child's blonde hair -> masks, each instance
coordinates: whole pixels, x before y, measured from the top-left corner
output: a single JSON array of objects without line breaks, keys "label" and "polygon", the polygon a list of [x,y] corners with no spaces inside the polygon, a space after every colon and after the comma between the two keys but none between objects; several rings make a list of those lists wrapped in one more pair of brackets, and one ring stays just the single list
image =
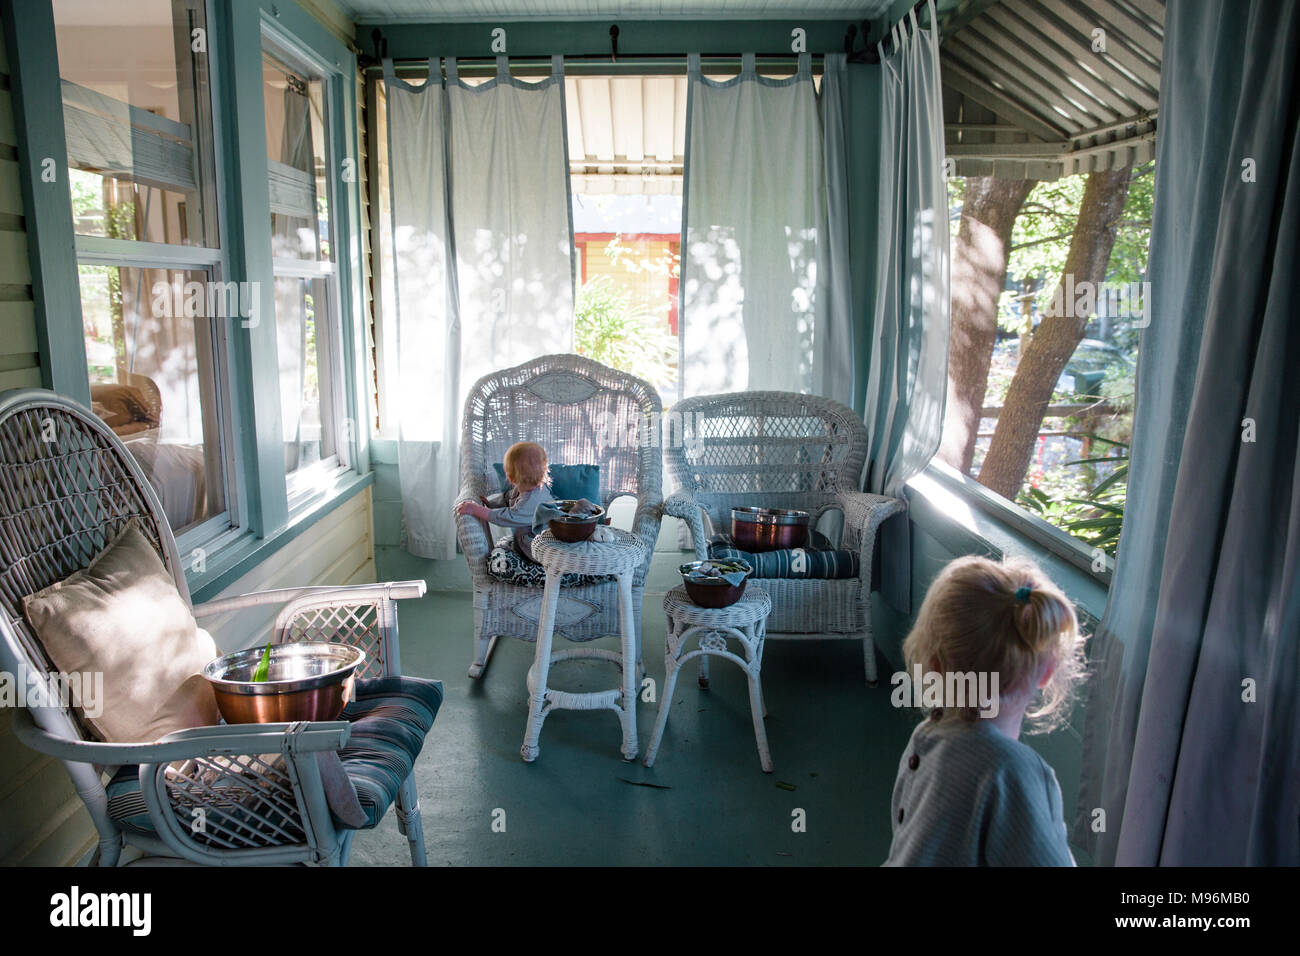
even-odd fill
[{"label": "child's blonde hair", "polygon": [[516,486],[535,486],[549,483],[549,471],[547,454],[541,445],[535,442],[526,441],[516,443],[510,446],[504,455],[503,468],[509,481]]},{"label": "child's blonde hair", "polygon": [[[1044,664],[1050,661],[1055,669],[1036,702],[1026,712],[1028,732],[1043,732],[1061,726],[1067,717],[1073,694],[1084,673],[1083,639],[1079,634],[1077,617],[1072,603],[1038,566],[1025,558],[1009,558],[1001,562],[969,555],[950,562],[932,584],[903,650],[909,670],[918,665],[924,670],[942,673],[997,673],[1000,692],[1024,689],[1035,680]],[[967,720],[976,719],[977,709],[971,706],[954,712]]]}]

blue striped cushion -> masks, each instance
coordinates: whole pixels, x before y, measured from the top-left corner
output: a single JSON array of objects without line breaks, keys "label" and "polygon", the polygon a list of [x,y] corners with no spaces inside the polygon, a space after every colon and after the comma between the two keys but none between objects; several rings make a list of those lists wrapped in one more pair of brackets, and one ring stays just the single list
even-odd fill
[{"label": "blue striped cushion", "polygon": [[815,579],[849,579],[858,577],[860,572],[860,555],[854,550],[823,550],[815,548],[791,549],[757,553],[752,553],[736,548],[730,535],[716,534],[710,538],[708,552],[710,558],[742,560],[754,568],[754,578]]},{"label": "blue striped cushion", "polygon": [[[356,680],[354,701],[345,708],[340,718],[352,723],[348,745],[339,753],[344,768],[355,789],[366,820],[361,829],[374,828],[383,818],[413,766],[444,697],[441,683],[407,676]],[[109,815],[125,831],[151,835],[154,830],[141,794],[137,765],[121,767],[106,785]]]}]

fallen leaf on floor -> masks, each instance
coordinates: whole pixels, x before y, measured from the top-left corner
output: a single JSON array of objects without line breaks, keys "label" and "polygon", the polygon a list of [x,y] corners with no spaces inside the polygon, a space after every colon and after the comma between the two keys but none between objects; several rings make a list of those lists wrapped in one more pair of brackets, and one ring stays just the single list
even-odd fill
[{"label": "fallen leaf on floor", "polygon": [[797,790],[797,786],[785,781],[778,781],[774,784],[777,788],[788,791],[793,791]]},{"label": "fallen leaf on floor", "polygon": [[792,853],[781,851],[776,851],[776,855],[787,857],[793,857]]},{"label": "fallen leaf on floor", "polygon": [[617,779],[625,783],[632,785],[657,789],[667,790],[672,788],[671,786],[641,781],[635,781],[627,778],[619,777]]}]

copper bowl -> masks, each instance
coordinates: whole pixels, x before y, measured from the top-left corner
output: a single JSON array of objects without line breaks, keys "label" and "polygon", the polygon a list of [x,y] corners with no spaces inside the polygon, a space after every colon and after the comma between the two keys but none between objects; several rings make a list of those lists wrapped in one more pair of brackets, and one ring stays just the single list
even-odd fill
[{"label": "copper bowl", "polygon": [[352,646],[336,643],[301,642],[272,645],[267,680],[259,683],[251,680],[262,658],[264,646],[258,646],[221,657],[207,664],[202,673],[212,686],[218,707],[225,721],[231,724],[303,721],[328,721],[337,719],[353,694],[356,670],[365,660],[365,653]]},{"label": "copper bowl", "polygon": [[806,547],[811,515],[804,511],[751,507],[732,508],[732,537],[738,549],[755,553]]},{"label": "copper bowl", "polygon": [[705,562],[697,561],[681,566],[684,587],[692,602],[701,608],[718,609],[728,607],[735,604],[743,597],[748,579],[752,576],[753,571],[751,567],[739,585],[733,585],[721,578],[714,581],[697,581],[687,578],[687,572]]},{"label": "copper bowl", "polygon": [[[597,507],[594,513],[585,517],[568,516],[552,519],[548,522],[551,533],[559,541],[567,543],[577,543],[589,539],[605,514],[605,509]],[[575,500],[558,500],[550,503],[562,508],[576,504]]]}]

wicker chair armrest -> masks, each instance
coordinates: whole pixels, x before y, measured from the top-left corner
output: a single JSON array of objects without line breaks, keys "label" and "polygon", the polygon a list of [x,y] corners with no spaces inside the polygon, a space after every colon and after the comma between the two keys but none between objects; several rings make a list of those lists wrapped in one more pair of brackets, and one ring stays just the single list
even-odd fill
[{"label": "wicker chair armrest", "polygon": [[[472,575],[487,575],[487,560],[492,548],[492,544],[488,531],[483,522],[469,515],[456,515],[457,536],[460,547],[466,558]],[[462,485],[460,494],[453,508],[458,509],[460,504],[466,501],[481,505],[480,497],[487,492],[480,480],[475,480]]]},{"label": "wicker chair armrest", "polygon": [[702,560],[708,558],[707,549],[708,544],[701,507],[691,492],[678,490],[669,495],[664,501],[661,507],[663,513],[686,521],[690,529],[697,559]]},{"label": "wicker chair armrest", "polygon": [[166,736],[155,742],[123,743],[78,740],[58,736],[38,727],[27,708],[15,708],[13,712],[13,731],[20,741],[32,749],[60,760],[108,766],[135,764],[165,764],[179,760],[273,753],[303,753],[341,749],[348,742],[351,727],[347,721],[219,725],[187,729]]},{"label": "wicker chair armrest", "polygon": [[288,588],[251,592],[226,598],[218,598],[193,607],[193,613],[196,619],[268,604],[285,604],[305,598],[323,597],[341,605],[375,603],[381,600],[417,599],[425,594],[428,585],[422,579],[402,582],[387,582],[350,586],[325,586]]},{"label": "wicker chair armrest", "polygon": [[871,565],[876,535],[881,524],[890,517],[907,511],[905,500],[863,492],[842,492],[837,496],[844,515],[845,529],[856,532],[860,557],[860,578],[869,585],[871,577]]}]

